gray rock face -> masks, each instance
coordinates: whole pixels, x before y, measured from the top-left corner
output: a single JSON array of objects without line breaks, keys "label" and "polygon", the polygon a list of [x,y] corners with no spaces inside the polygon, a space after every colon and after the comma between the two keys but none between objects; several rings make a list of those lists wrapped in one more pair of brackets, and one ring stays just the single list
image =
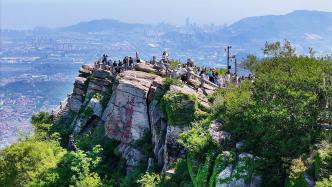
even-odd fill
[{"label": "gray rock face", "polygon": [[100,69],[94,69],[92,73],[92,76],[96,78],[104,79],[112,77],[112,73],[109,71],[104,70]]},{"label": "gray rock face", "polygon": [[107,93],[110,89],[111,85],[112,87],[112,82],[111,80],[107,80],[95,78],[91,80],[90,81],[87,89],[87,93],[85,94],[89,95],[97,92],[103,93]]},{"label": "gray rock face", "polygon": [[148,92],[152,83],[154,79],[158,78],[158,76],[142,72],[125,71],[120,75],[121,79],[120,79],[119,83],[114,90],[111,98],[101,118],[105,121],[106,134],[110,137],[125,143],[130,143],[143,137],[145,132],[149,131],[149,122],[147,102],[147,98]]},{"label": "gray rock face", "polygon": [[87,82],[87,79],[83,77],[76,77],[75,80],[73,91],[73,92],[69,98],[68,99],[70,110],[75,111],[73,112],[78,112],[80,109],[82,105],[83,101],[83,95],[85,94],[86,90],[85,86]]},{"label": "gray rock face", "polygon": [[158,71],[154,68],[153,67],[152,65],[143,63],[139,63],[135,65],[135,69],[139,71],[147,72],[148,73],[152,73],[156,74],[157,72]]},{"label": "gray rock face", "polygon": [[240,149],[244,146],[245,142],[244,140],[241,141],[236,143],[236,149]]},{"label": "gray rock face", "polygon": [[221,172],[220,173],[217,178],[218,178],[218,183],[217,181],[216,187],[232,187],[228,184],[224,184],[223,181],[224,181],[231,177],[232,171],[233,171],[232,166],[229,166],[227,167]]},{"label": "gray rock face", "polygon": [[69,97],[68,102],[70,109],[71,110],[75,112],[78,112],[80,109],[82,105],[82,97],[81,95],[77,95],[73,94]]},{"label": "gray rock face", "polygon": [[185,94],[189,94],[194,95],[196,96],[200,104],[202,104],[204,106],[209,106],[209,102],[208,99],[207,99],[205,94],[199,89],[196,91],[194,90],[190,87],[186,85],[181,86],[171,85],[170,87],[170,91],[173,92],[181,92]]},{"label": "gray rock face", "polygon": [[87,79],[83,77],[76,77],[75,80],[75,84],[82,85],[84,85]]},{"label": "gray rock face", "polygon": [[102,114],[102,110],[103,110],[102,106],[99,100],[95,98],[94,98],[90,99],[90,100],[87,106],[88,107],[90,107],[93,111],[94,115],[95,115],[101,118]]},{"label": "gray rock face", "polygon": [[77,116],[76,118],[71,125],[73,128],[73,135],[78,135],[81,131],[83,127],[84,127],[88,120],[89,119],[85,116],[81,115]]},{"label": "gray rock face", "polygon": [[248,181],[244,180],[248,175],[252,175],[250,172],[252,171],[243,170],[244,167],[248,164],[252,164],[252,162],[248,162],[249,160],[253,160],[255,159],[253,155],[248,153],[241,153],[238,157],[238,162],[233,166],[231,165],[227,167],[221,172],[220,173],[217,178],[217,182],[216,187],[257,187],[261,186],[261,184],[262,180],[260,176],[252,176]]},{"label": "gray rock face", "polygon": [[227,140],[230,140],[231,137],[229,132],[223,131],[221,130],[221,126],[222,124],[216,121],[213,121],[210,126],[209,130],[208,130],[210,135],[211,135],[212,138],[215,143],[219,143],[220,144]]},{"label": "gray rock face", "polygon": [[177,141],[181,132],[190,130],[189,129],[189,127],[168,126],[167,126],[167,130],[166,134],[164,152],[164,162],[163,171],[170,169],[171,164],[175,163],[177,159],[181,156],[185,154],[185,151],[182,145],[180,145]]},{"label": "gray rock face", "polygon": [[164,164],[164,151],[165,137],[167,129],[167,122],[164,115],[160,109],[160,107],[158,101],[154,100],[153,100],[149,107],[149,112],[151,128],[151,132],[153,148],[153,152],[155,156],[155,160],[158,167],[158,168],[162,168]]},{"label": "gray rock face", "polygon": [[94,66],[91,64],[85,64],[81,66],[83,67],[81,68],[91,71],[94,69]]},{"label": "gray rock face", "polygon": [[138,165],[142,160],[144,157],[142,153],[141,152],[130,145],[129,144],[121,143],[118,147],[119,153],[122,155],[120,156],[126,160],[126,170],[127,174],[130,174]]}]

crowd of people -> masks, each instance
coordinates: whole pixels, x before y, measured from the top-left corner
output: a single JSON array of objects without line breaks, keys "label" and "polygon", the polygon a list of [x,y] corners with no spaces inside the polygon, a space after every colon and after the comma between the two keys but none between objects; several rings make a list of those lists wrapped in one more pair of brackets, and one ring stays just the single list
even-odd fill
[{"label": "crowd of people", "polygon": [[125,70],[133,70],[136,63],[144,63],[152,65],[158,72],[164,71],[166,75],[175,78],[180,79],[184,83],[189,83],[190,78],[196,78],[200,79],[201,86],[204,86],[205,82],[211,84],[217,87],[227,87],[230,83],[234,83],[238,86],[244,80],[252,80],[253,76],[250,74],[247,76],[240,76],[236,74],[229,71],[224,72],[215,68],[210,68],[202,67],[195,65],[193,60],[190,57],[185,64],[178,64],[176,68],[170,68],[170,61],[168,52],[164,50],[161,60],[157,60],[156,56],[153,56],[151,60],[146,62],[140,59],[138,54],[136,51],[136,59],[130,56],[126,56],[123,60],[115,60],[107,59],[108,57],[105,53],[101,59],[95,62],[95,67],[111,71],[115,74],[120,73]]}]

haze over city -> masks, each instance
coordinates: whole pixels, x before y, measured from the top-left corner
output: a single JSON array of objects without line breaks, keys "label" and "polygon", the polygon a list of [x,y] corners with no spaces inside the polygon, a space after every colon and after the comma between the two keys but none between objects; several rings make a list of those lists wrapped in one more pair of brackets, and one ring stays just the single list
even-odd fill
[{"label": "haze over city", "polygon": [[245,17],[268,15],[276,15],[285,14],[297,10],[309,10],[332,11],[332,1],[326,0],[277,0],[231,0],[233,1],[225,0],[157,0],[159,1],[151,0],[123,0],[119,1],[113,0],[47,0],[31,0],[27,1],[21,0],[1,0],[1,29],[31,29],[38,26],[47,27],[55,27],[71,25],[83,21],[87,21],[95,19],[114,19],[134,23],[142,23],[155,24],[163,22],[181,26],[185,24],[184,20],[188,17],[194,22],[201,25],[206,24],[212,24],[219,25],[230,24]]}]

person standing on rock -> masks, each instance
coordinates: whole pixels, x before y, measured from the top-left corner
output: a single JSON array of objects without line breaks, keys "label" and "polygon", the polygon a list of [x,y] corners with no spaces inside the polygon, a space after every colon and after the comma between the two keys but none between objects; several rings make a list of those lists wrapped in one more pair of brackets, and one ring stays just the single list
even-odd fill
[{"label": "person standing on rock", "polygon": [[200,87],[202,87],[203,89],[204,85],[205,73],[203,69],[200,73]]},{"label": "person standing on rock", "polygon": [[151,62],[150,60],[150,64],[155,65],[157,63],[156,56],[153,56]]},{"label": "person standing on rock", "polygon": [[188,71],[185,66],[184,64],[183,64],[180,70],[181,80],[184,84],[185,83],[188,81],[188,77],[187,77],[188,75]]},{"label": "person standing on rock", "polygon": [[121,73],[121,72],[123,68],[123,63],[120,59],[118,62],[118,72],[116,73]]},{"label": "person standing on rock", "polygon": [[112,70],[113,68],[113,73],[116,74],[117,72],[117,65],[118,65],[115,59],[113,62]]},{"label": "person standing on rock", "polygon": [[105,54],[103,54],[102,59],[101,63],[102,61],[102,68],[105,69],[103,68],[107,63],[107,57],[109,57]]},{"label": "person standing on rock", "polygon": [[141,61],[139,57],[139,55],[137,51],[136,54],[136,63],[140,63]]},{"label": "person standing on rock", "polygon": [[164,62],[165,64],[167,60],[168,62],[169,55],[167,51],[163,51],[162,58],[162,59]]},{"label": "person standing on rock", "polygon": [[129,60],[127,56],[123,59],[124,67],[125,68],[123,69],[128,70],[129,66]]},{"label": "person standing on rock", "polygon": [[129,57],[129,69],[132,69],[133,68],[133,64],[134,62],[132,57]]}]

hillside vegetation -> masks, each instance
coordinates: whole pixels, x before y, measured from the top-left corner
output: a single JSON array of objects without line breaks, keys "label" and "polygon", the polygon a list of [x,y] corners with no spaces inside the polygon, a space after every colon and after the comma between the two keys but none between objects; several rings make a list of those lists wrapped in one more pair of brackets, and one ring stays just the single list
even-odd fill
[{"label": "hillside vegetation", "polygon": [[[328,125],[332,120],[332,64],[330,58],[316,58],[312,56],[295,56],[295,50],[287,40],[284,44],[278,43],[266,43],[264,50],[267,57],[263,59],[251,58],[248,66],[255,76],[253,81],[247,80],[239,86],[231,85],[224,89],[219,90],[208,97],[211,103],[210,107],[200,105],[195,96],[182,93],[174,93],[169,90],[171,85],[182,85],[177,80],[166,80],[163,90],[155,95],[155,101],[160,103],[160,109],[164,114],[171,128],[181,128],[185,129],[176,141],[185,149],[185,154],[180,156],[172,166],[174,173],[166,172],[157,166],[147,169],[147,163],[143,162],[129,173],[125,173],[125,163],[118,150],[119,141],[105,136],[105,130],[103,126],[97,125],[87,133],[78,135],[74,140],[75,149],[69,147],[69,143],[72,139],[70,126],[63,120],[60,129],[58,124],[52,124],[51,116],[46,113],[41,113],[32,117],[32,122],[35,127],[35,133],[32,137],[24,138],[18,143],[10,146],[0,152],[0,186],[144,186],[148,187],[157,186],[193,186],[197,187],[214,186],[222,184],[233,184],[242,180],[246,183],[261,178],[260,186],[274,186],[301,187],[309,186],[310,180],[320,187],[332,186],[332,131],[327,129]],[[140,139],[132,144],[152,158],[153,146],[151,140],[151,135],[147,133]],[[230,137],[217,142],[212,132],[216,123],[220,131]],[[231,168],[232,173],[226,177],[221,177],[221,173]],[[92,115],[93,111],[84,113],[80,113],[86,115]],[[322,127],[321,123],[328,124]]]}]

